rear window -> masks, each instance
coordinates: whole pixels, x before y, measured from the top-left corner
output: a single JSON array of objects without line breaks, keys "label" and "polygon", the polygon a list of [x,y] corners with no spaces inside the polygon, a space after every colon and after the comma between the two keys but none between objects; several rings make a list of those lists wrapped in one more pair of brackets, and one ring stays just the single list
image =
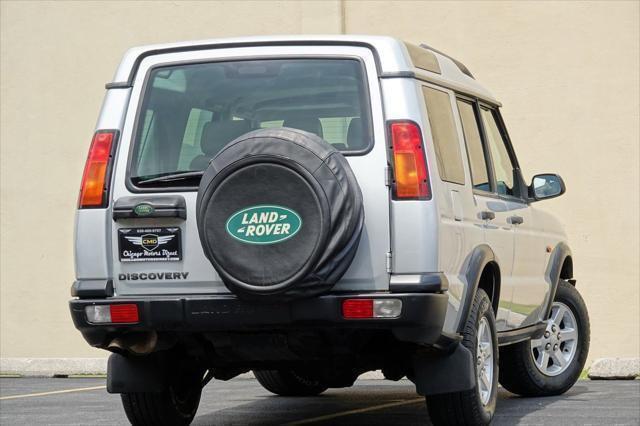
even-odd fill
[{"label": "rear window", "polygon": [[372,142],[370,112],[363,67],[360,61],[352,59],[284,59],[205,63],[173,66],[153,69],[148,76],[141,109],[137,120],[130,174],[133,183],[175,173],[205,170],[210,159],[229,142],[243,134],[256,129],[272,127],[291,127],[317,134],[346,154],[366,153]]}]

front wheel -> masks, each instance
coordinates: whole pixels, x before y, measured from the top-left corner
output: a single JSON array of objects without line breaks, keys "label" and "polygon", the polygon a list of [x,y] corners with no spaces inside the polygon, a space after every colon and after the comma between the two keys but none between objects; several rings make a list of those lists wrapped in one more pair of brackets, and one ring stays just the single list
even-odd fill
[{"label": "front wheel", "polygon": [[539,338],[504,347],[501,351],[500,382],[504,388],[513,393],[525,396],[545,396],[562,394],[572,387],[578,379],[587,359],[590,337],[590,327],[588,314],[585,303],[575,287],[566,281],[560,280],[544,334]]},{"label": "front wheel", "polygon": [[478,289],[467,321],[464,329],[462,344],[473,354],[476,385],[472,390],[438,395],[428,396],[426,402],[431,421],[436,425],[488,425],[491,421],[496,408],[498,380],[498,351],[496,327],[494,314],[490,300],[484,290]]}]

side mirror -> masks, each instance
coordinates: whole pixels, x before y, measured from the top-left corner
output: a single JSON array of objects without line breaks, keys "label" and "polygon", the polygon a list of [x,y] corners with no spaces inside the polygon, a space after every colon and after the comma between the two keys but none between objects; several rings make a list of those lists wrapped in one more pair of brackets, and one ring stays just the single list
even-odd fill
[{"label": "side mirror", "polygon": [[530,196],[537,201],[557,197],[565,193],[566,189],[564,182],[560,176],[556,174],[538,174],[533,177],[529,190]]}]

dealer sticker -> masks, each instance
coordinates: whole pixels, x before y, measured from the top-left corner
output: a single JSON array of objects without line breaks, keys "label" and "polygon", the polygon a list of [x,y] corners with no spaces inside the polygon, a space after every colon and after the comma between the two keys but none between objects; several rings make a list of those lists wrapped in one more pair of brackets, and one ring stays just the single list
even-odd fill
[{"label": "dealer sticker", "polygon": [[120,261],[125,262],[162,261],[178,261],[182,260],[181,244],[181,235],[180,228],[175,227],[173,228],[124,228],[118,230],[119,242],[119,255]]}]

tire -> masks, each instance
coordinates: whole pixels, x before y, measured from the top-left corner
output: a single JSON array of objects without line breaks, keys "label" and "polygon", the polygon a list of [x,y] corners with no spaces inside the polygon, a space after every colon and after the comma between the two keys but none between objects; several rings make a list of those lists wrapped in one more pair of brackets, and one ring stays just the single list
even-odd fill
[{"label": "tire", "polygon": [[[474,369],[476,380],[476,386],[471,390],[431,396],[426,397],[427,408],[432,422],[436,425],[486,425],[490,423],[494,415],[497,399],[498,377],[498,349],[495,318],[490,299],[483,289],[478,289],[476,293],[472,307],[463,332],[462,344],[471,351],[474,361]],[[490,365],[492,373],[486,375],[488,386],[481,384],[478,373],[480,366],[481,358],[485,361],[482,365],[487,373]],[[487,351],[487,343],[491,344],[491,351],[490,356],[484,356],[479,352],[478,343],[479,338],[484,342],[483,351]]]},{"label": "tire", "polygon": [[[504,388],[513,393],[524,396],[543,396],[560,395],[572,387],[578,379],[584,367],[588,354],[590,338],[590,326],[588,313],[585,303],[576,288],[566,281],[560,280],[554,301],[554,307],[551,312],[550,319],[557,315],[562,307],[570,310],[572,317],[560,314],[565,319],[559,324],[555,324],[550,320],[543,339],[529,340],[501,348],[500,361],[500,382]],[[575,352],[570,356],[573,349],[569,349],[570,340],[551,340],[554,334],[553,325],[561,336],[571,336],[570,329],[577,330],[575,345]],[[533,351],[532,346],[537,346],[540,341],[549,343],[550,360],[545,363],[540,356],[541,350]],[[560,356],[566,362],[566,366],[562,367],[560,362],[553,361]],[[544,367],[539,368],[536,364],[535,356]],[[577,322],[571,327],[571,318]],[[558,343],[558,351],[553,350]],[[542,372],[546,367],[547,373]],[[549,338],[545,337],[549,332]]]},{"label": "tire", "polygon": [[315,396],[320,394],[329,388],[322,384],[319,380],[307,377],[303,374],[292,370],[258,370],[253,372],[257,380],[266,390],[277,395],[284,396]]},{"label": "tire", "polygon": [[156,426],[189,425],[194,418],[199,405],[203,384],[203,375],[206,370],[186,357],[168,358],[164,367],[168,373],[165,379],[166,386],[161,392],[143,392],[121,393],[121,399],[126,415],[133,426]]},{"label": "tire", "polygon": [[195,416],[200,400],[202,387],[196,385],[189,388],[178,389],[172,386],[162,392],[153,393],[149,392],[125,393],[121,394],[122,403],[127,417],[131,424],[135,426],[156,426],[189,425]]},{"label": "tire", "polygon": [[228,288],[240,297],[257,300],[283,300],[313,296],[328,291],[342,276],[355,256],[364,222],[364,213],[361,190],[345,157],[328,143],[314,134],[295,129],[279,128],[252,131],[230,142],[211,161],[202,178],[197,197],[197,224],[202,247],[205,254]]}]

